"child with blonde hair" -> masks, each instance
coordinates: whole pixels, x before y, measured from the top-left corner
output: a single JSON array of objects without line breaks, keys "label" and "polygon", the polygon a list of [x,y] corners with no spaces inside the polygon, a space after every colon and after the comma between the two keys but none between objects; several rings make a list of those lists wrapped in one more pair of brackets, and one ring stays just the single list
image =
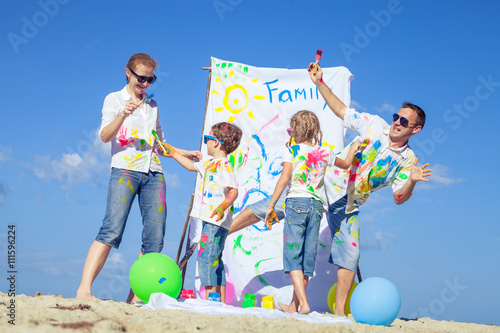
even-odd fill
[{"label": "child with blonde hair", "polygon": [[289,186],[286,197],[285,212],[285,223],[283,233],[283,257],[285,273],[289,273],[291,278],[294,290],[292,301],[289,306],[279,302],[279,306],[286,312],[293,313],[300,309],[299,314],[308,314],[310,310],[305,291],[308,283],[309,277],[313,276],[319,236],[319,228],[323,212],[327,205],[326,193],[324,185],[324,176],[327,168],[336,167],[346,169],[351,165],[355,154],[360,146],[358,142],[353,143],[345,160],[336,157],[333,151],[327,146],[322,145],[322,134],[318,118],[313,112],[304,110],[293,115],[290,122],[291,130],[290,137],[283,155],[282,172],[270,201],[265,221],[268,227],[276,216],[274,209],[276,203],[287,185]]}]

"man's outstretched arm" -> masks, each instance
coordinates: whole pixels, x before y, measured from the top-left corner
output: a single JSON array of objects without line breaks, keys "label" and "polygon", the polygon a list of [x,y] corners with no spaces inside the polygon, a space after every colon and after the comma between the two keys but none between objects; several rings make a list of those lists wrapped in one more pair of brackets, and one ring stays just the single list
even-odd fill
[{"label": "man's outstretched arm", "polygon": [[[313,83],[317,86],[319,91],[327,104],[337,117],[338,116],[341,120],[344,120],[345,113],[346,109],[346,105],[334,94],[322,79],[323,75],[321,67],[316,63],[310,63],[308,70],[311,79]],[[313,72],[313,68],[317,66],[317,72],[315,73]]]},{"label": "man's outstretched arm", "polygon": [[405,183],[401,189],[393,193],[393,197],[396,204],[400,205],[407,201],[411,197],[413,190],[415,186],[418,181],[423,181],[428,182],[429,180],[423,177],[431,176],[432,169],[425,169],[430,165],[427,163],[419,167],[417,167],[418,158],[415,158],[414,164],[412,165],[410,179]]}]

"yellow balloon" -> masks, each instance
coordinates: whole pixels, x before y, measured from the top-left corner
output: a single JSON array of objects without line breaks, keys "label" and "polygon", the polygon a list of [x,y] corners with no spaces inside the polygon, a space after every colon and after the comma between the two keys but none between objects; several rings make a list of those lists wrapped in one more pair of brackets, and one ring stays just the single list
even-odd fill
[{"label": "yellow balloon", "polygon": [[[329,308],[332,313],[334,313],[335,306],[336,288],[336,282],[331,288],[328,293],[327,300]],[[345,307],[345,315],[347,315],[351,313],[350,306],[350,302],[351,296],[358,283],[354,281],[349,292],[347,300]]]}]

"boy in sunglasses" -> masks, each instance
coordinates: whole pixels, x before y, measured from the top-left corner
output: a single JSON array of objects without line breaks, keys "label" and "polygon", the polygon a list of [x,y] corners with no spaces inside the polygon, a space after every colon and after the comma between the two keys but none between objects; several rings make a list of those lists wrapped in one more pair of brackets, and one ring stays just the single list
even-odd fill
[{"label": "boy in sunglasses", "polygon": [[[427,182],[432,170],[427,168],[428,164],[418,167],[417,159],[408,144],[410,137],[420,132],[425,124],[425,112],[416,105],[406,102],[402,106],[398,113],[393,115],[391,126],[379,116],[359,112],[346,106],[330,89],[321,78],[323,74],[320,66],[316,63],[310,63],[308,70],[312,81],[317,87],[326,102],[335,115],[344,121],[344,126],[358,132],[360,136],[353,140],[363,140],[367,145],[362,152],[357,154],[354,162],[348,170],[339,170],[325,176],[329,206],[327,218],[333,239],[330,258],[330,262],[338,266],[335,306],[335,315],[345,316],[344,309],[350,289],[358,267],[359,257],[359,223],[357,219],[359,212],[358,208],[368,199],[370,193],[377,190],[388,186],[392,186],[394,200],[397,205],[404,204],[411,196],[417,181],[423,181]],[[346,154],[345,148],[340,157]]]},{"label": "boy in sunglasses", "polygon": [[163,144],[168,154],[188,170],[198,172],[202,179],[196,194],[196,198],[190,215],[202,221],[202,229],[200,245],[200,251],[198,257],[198,268],[201,284],[204,288],[207,299],[210,292],[219,292],[221,296],[221,301],[225,303],[225,288],[226,284],[224,263],[222,258],[222,254],[229,229],[232,223],[233,208],[232,204],[238,196],[237,184],[232,165],[228,162],[227,155],[232,153],[239,145],[242,135],[241,128],[226,122],[220,122],[212,126],[210,135],[204,135],[204,142],[207,146],[207,153],[212,159],[196,163],[178,153],[167,144]]}]

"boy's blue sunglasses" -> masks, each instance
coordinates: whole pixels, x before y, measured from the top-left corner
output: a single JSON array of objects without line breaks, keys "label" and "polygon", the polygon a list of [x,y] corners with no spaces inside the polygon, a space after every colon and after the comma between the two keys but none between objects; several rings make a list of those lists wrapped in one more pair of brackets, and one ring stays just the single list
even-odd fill
[{"label": "boy's blue sunglasses", "polygon": [[210,140],[215,140],[219,141],[222,146],[223,142],[214,136],[206,135],[204,135],[204,144],[207,144],[207,141]]}]

